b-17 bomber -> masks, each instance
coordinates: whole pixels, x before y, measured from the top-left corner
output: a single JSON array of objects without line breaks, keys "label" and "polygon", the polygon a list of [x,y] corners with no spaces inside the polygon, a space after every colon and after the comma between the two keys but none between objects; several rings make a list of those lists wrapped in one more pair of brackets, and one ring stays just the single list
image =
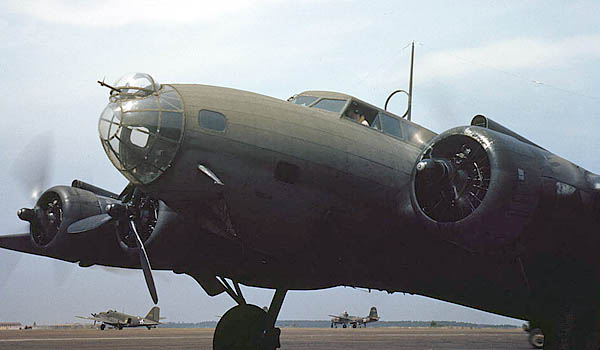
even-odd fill
[{"label": "b-17 bomber", "polygon": [[[77,263],[81,266],[99,265],[143,270],[152,299],[158,302],[158,293],[150,270],[166,270],[191,276],[210,297],[226,293],[238,303],[220,318],[213,339],[214,349],[278,349],[280,330],[274,326],[288,290],[313,290],[343,286],[422,295],[535,323],[544,332],[546,349],[598,349],[600,345],[600,266],[598,262],[600,206],[600,177],[560,157],[486,116],[476,115],[469,125],[456,127],[438,134],[410,120],[410,113],[399,116],[348,94],[326,91],[304,91],[284,100],[246,91],[208,85],[160,83],[148,74],[127,74],[109,88],[108,104],[101,113],[98,126],[100,142],[112,164],[130,183],[122,190],[116,192],[77,180],[45,190],[33,207],[20,209],[17,217],[30,223],[30,232],[0,236],[0,247]],[[273,289],[274,295],[268,311],[247,302],[239,285]]]}]

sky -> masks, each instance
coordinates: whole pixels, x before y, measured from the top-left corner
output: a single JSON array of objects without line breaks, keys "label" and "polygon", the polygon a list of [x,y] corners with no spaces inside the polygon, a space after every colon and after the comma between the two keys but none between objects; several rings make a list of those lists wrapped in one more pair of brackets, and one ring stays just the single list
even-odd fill
[{"label": "sky", "polygon": [[[97,85],[96,80],[114,81],[127,72],[146,72],[162,83],[196,83],[238,88],[283,99],[305,90],[330,90],[346,93],[382,107],[388,94],[395,89],[407,89],[411,41],[415,41],[414,86],[412,120],[438,133],[455,126],[470,124],[471,117],[482,113],[549,150],[593,172],[599,173],[600,125],[600,34],[597,23],[600,13],[599,1],[460,1],[449,6],[447,1],[355,1],[333,0],[282,1],[270,0],[225,1],[120,1],[84,2],[72,0],[20,1],[0,1],[0,165],[0,234],[24,233],[29,228],[14,215],[19,208],[33,205],[30,183],[43,180],[45,188],[58,184],[67,185],[76,178],[119,193],[127,182],[110,163],[99,142],[97,121],[108,99],[108,90]],[[141,272],[99,267],[80,268],[76,264],[0,250],[0,320],[42,324],[78,322],[74,316],[111,309],[144,315],[152,304]],[[325,290],[289,292],[279,319],[327,319],[327,314],[347,312],[363,316],[375,305],[383,320],[452,320],[481,323],[521,325],[521,321],[418,296],[339,287]],[[214,320],[235,303],[226,295],[209,298],[190,276],[154,271],[162,314],[175,323]],[[246,299],[258,305],[268,305],[273,291],[243,287]],[[406,99],[400,96],[394,98],[388,109],[401,115],[406,108]]]}]

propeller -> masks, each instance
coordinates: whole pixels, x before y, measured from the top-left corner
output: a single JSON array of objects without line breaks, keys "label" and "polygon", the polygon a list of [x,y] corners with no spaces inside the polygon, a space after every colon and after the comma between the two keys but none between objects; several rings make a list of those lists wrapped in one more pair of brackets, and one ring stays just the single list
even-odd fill
[{"label": "propeller", "polygon": [[52,133],[45,133],[36,136],[19,154],[16,159],[11,168],[11,174],[31,200],[36,201],[45,189],[51,164],[51,156],[53,152],[54,139]]},{"label": "propeller", "polygon": [[120,196],[124,202],[108,204],[106,209],[107,213],[91,216],[77,221],[73,223],[67,228],[67,232],[73,234],[83,233],[98,228],[103,225],[114,220],[124,221],[128,221],[129,230],[133,234],[138,252],[141,266],[148,289],[154,303],[157,304],[158,300],[157,292],[151,271],[151,266],[143,243],[138,232],[136,225],[136,220],[140,215],[140,208],[145,203],[141,203],[142,197],[142,192],[135,187],[129,185]]},{"label": "propeller", "polygon": [[85,232],[93,230],[98,228],[113,219],[112,215],[106,214],[100,214],[92,216],[77,221],[73,223],[67,228],[67,232],[71,234],[76,234]]},{"label": "propeller", "polygon": [[[62,221],[62,203],[56,198],[50,198],[44,203],[38,204],[39,199],[48,185],[53,160],[55,140],[53,132],[45,132],[35,136],[18,154],[10,166],[8,172],[21,191],[21,196],[26,202],[34,204],[32,209],[25,208],[18,210],[17,215],[22,219],[30,223],[24,223],[20,232],[32,232],[34,240],[42,245],[47,243],[53,238],[52,234],[46,235],[43,231],[55,231]],[[55,284],[62,285],[74,268],[63,263],[59,264],[50,263],[50,267]],[[30,226],[36,224],[39,230],[32,230]]]},{"label": "propeller", "polygon": [[433,219],[440,222],[453,222],[463,219],[471,214],[482,202],[488,189],[490,180],[490,165],[488,156],[484,149],[472,139],[464,138],[450,141],[461,141],[437,145],[433,145],[433,150],[417,163],[416,168],[415,188],[418,202],[424,212]]}]

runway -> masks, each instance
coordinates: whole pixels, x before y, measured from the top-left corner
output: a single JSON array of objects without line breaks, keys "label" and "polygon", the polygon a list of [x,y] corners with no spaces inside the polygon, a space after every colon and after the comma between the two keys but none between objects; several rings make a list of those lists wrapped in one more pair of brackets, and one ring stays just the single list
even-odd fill
[{"label": "runway", "polygon": [[[530,349],[527,340],[527,334],[519,329],[480,329],[458,328],[389,328],[346,329],[282,328],[281,342],[283,350],[328,349],[326,350],[345,349],[352,350],[357,349],[382,350],[386,349],[427,350],[491,349],[496,350]],[[121,349],[161,349],[191,349],[212,350],[213,329],[175,329],[161,328],[149,330],[148,329],[103,330],[20,330],[0,331],[0,349]]]}]

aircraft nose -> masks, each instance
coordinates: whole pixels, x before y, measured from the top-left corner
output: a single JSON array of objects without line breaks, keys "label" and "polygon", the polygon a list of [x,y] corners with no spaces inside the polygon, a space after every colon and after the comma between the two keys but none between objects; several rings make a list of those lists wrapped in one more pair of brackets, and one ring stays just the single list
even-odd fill
[{"label": "aircraft nose", "polygon": [[183,138],[184,122],[184,110],[182,98],[173,87],[156,83],[152,77],[146,74],[137,73],[124,76],[112,87],[108,105],[100,116],[99,127],[100,138],[104,149],[114,166],[127,178],[133,183],[145,185],[155,180],[168,169],[174,159]]}]

